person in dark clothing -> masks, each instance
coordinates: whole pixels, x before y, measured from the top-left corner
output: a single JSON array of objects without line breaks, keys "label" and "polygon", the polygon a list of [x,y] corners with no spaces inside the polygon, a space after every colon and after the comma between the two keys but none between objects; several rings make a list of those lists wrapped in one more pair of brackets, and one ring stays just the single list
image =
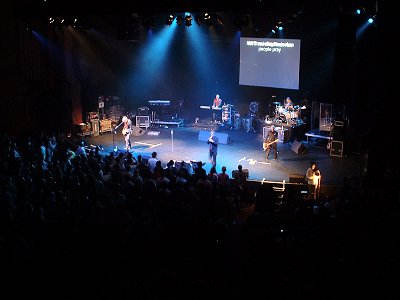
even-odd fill
[{"label": "person in dark clothing", "polygon": [[268,163],[269,159],[269,155],[272,149],[274,152],[274,158],[277,162],[278,158],[277,143],[279,139],[278,138],[278,133],[275,129],[274,125],[272,125],[271,124],[270,129],[267,134],[263,143],[263,149],[266,153],[266,160]]},{"label": "person in dark clothing", "polygon": [[209,158],[212,165],[216,167],[216,161],[218,146],[219,142],[219,138],[215,135],[215,131],[213,130],[211,130],[209,140],[208,138],[207,144],[209,144]]}]

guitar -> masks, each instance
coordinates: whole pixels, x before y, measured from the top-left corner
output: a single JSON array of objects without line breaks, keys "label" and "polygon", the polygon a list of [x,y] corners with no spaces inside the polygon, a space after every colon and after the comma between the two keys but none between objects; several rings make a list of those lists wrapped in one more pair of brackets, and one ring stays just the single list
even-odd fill
[{"label": "guitar", "polygon": [[129,128],[123,128],[122,131],[122,133],[124,136],[131,133],[131,129]]},{"label": "guitar", "polygon": [[313,180],[313,184],[318,187],[319,187],[320,181],[321,176],[319,174],[318,176],[319,172],[318,174],[314,174],[312,178]]},{"label": "guitar", "polygon": [[263,145],[263,151],[267,150],[270,145],[274,143],[279,141],[279,139],[276,139],[276,140],[269,142],[264,142]]}]

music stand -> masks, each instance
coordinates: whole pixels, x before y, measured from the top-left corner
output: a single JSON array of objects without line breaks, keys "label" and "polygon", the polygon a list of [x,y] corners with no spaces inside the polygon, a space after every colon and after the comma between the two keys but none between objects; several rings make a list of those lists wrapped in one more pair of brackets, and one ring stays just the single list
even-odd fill
[{"label": "music stand", "polygon": [[115,139],[114,137],[116,133],[116,130],[124,123],[122,122],[116,126],[113,130],[113,136],[112,134],[113,138],[113,151],[116,152],[117,152],[118,148],[115,148]]}]

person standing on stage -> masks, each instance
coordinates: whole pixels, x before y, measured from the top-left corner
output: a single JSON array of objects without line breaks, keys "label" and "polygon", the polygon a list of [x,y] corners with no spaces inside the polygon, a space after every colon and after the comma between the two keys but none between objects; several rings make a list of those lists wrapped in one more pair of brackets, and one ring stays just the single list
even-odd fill
[{"label": "person standing on stage", "polygon": [[126,116],[123,116],[122,120],[123,124],[122,134],[124,135],[125,145],[125,150],[129,152],[130,148],[131,150],[131,145],[130,136],[132,132],[132,123],[130,119]]},{"label": "person standing on stage", "polygon": [[274,152],[274,158],[277,162],[278,160],[277,142],[279,141],[278,137],[278,133],[275,129],[274,125],[271,125],[269,131],[268,131],[264,141],[263,144],[263,150],[266,151],[266,160],[268,163],[269,159],[269,155],[272,149]]},{"label": "person standing on stage", "polygon": [[308,199],[313,200],[317,200],[319,194],[321,175],[320,171],[317,167],[317,163],[315,162],[311,162],[309,167],[306,172],[306,177],[308,185]]},{"label": "person standing on stage", "polygon": [[222,104],[222,100],[219,95],[220,94],[216,94],[216,95],[213,101],[212,108],[211,106],[212,112],[212,122],[218,122],[217,115],[216,111],[220,111],[218,110],[220,109]]},{"label": "person standing on stage", "polygon": [[215,135],[215,131],[213,130],[211,130],[209,140],[208,138],[207,144],[209,144],[209,159],[212,164],[212,165],[216,167],[216,161],[218,146],[219,142],[219,138]]}]

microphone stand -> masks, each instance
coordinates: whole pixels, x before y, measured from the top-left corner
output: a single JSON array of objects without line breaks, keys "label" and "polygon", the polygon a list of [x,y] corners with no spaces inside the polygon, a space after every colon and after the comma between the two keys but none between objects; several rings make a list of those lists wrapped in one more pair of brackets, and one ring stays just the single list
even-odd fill
[{"label": "microphone stand", "polygon": [[115,153],[117,149],[115,149],[115,139],[114,137],[116,133],[116,131],[123,123],[122,121],[120,124],[116,126],[113,130],[113,150]]}]

